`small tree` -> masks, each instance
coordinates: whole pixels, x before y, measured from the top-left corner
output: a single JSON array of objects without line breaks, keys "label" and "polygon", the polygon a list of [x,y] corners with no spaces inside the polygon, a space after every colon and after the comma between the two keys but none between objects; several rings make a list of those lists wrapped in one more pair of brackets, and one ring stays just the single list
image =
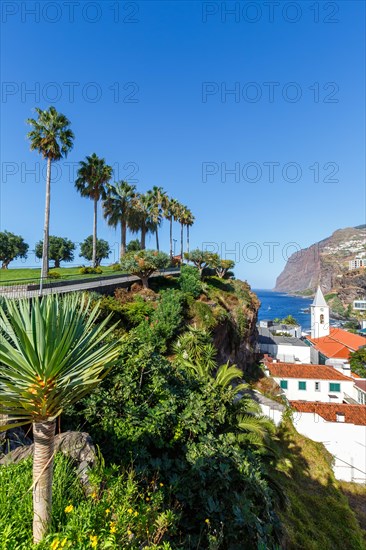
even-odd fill
[{"label": "small tree", "polygon": [[[74,257],[75,244],[69,239],[55,236],[49,236],[49,259],[54,261],[54,267],[59,269],[61,261],[68,262],[73,261]],[[35,254],[37,258],[42,258],[43,248],[43,241],[39,241],[36,245],[35,250]]]},{"label": "small tree", "polygon": [[26,242],[25,244],[23,237],[19,236],[7,231],[3,231],[5,232],[0,232],[0,261],[2,261],[2,269],[7,269],[10,262],[18,258],[27,258],[27,253],[29,246]]},{"label": "small tree", "polygon": [[213,256],[209,265],[209,267],[211,267],[215,270],[218,277],[224,279],[227,275],[229,270],[233,269],[235,265],[235,263],[233,260],[229,260],[221,259],[215,254],[211,255]]},{"label": "small tree", "polygon": [[201,250],[197,248],[191,252],[184,254],[185,259],[193,263],[198,269],[201,277],[202,277],[203,270],[213,264],[214,262],[219,260],[218,255],[210,252]]},{"label": "small tree", "polygon": [[137,251],[141,250],[141,244],[139,240],[140,239],[135,239],[133,240],[132,240],[127,244],[126,251],[129,252],[133,251]]},{"label": "small tree", "polygon": [[121,266],[122,270],[136,276],[141,279],[144,288],[148,288],[148,278],[156,271],[168,267],[170,263],[168,255],[162,252],[158,252],[154,250],[139,250],[141,251],[127,253],[121,260]]},{"label": "small tree", "polygon": [[366,347],[364,347],[350,354],[350,365],[353,372],[354,372],[363,378],[366,378]]},{"label": "small tree", "polygon": [[[96,244],[96,266],[99,266],[102,260],[108,258],[111,252],[108,242],[102,239],[97,239]],[[84,258],[89,261],[93,261],[93,236],[91,235],[81,243],[79,256]]]}]

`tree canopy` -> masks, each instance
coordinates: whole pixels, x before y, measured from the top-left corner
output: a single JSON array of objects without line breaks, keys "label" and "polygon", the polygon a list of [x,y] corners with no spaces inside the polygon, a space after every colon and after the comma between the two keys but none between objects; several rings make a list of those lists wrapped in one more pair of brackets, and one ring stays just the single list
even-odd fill
[{"label": "tree canopy", "polygon": [[[68,262],[73,261],[74,257],[75,244],[70,240],[66,238],[54,236],[49,236],[49,259],[54,261],[54,267],[59,269],[61,261]],[[39,241],[36,245],[35,250],[35,254],[37,258],[42,258],[43,248],[43,241]]]},{"label": "tree canopy", "polygon": [[6,231],[0,233],[0,261],[2,261],[2,269],[7,269],[10,262],[18,258],[27,258],[27,253],[29,246],[24,240],[22,236],[13,234],[13,233]]},{"label": "tree canopy", "polygon": [[134,275],[140,278],[145,288],[148,288],[148,280],[152,273],[158,270],[166,268],[169,266],[170,262],[168,255],[162,252],[158,252],[154,250],[139,250],[141,251],[127,253],[121,260],[121,268],[125,271]]},{"label": "tree canopy", "polygon": [[[99,266],[102,260],[108,258],[111,252],[111,250],[108,242],[102,239],[96,239],[96,265]],[[81,243],[80,248],[80,252],[79,256],[84,258],[89,261],[92,261],[93,257],[93,236],[91,235]]]}]

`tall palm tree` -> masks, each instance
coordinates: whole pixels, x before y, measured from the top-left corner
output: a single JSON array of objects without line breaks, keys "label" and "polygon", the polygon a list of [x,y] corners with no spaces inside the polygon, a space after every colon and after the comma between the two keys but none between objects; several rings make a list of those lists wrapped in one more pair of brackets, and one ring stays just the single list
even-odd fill
[{"label": "tall palm tree", "polygon": [[179,204],[177,200],[173,198],[169,198],[165,201],[165,205],[163,210],[164,216],[170,223],[170,257],[172,261],[173,255],[173,219],[177,219]]},{"label": "tall palm tree", "polygon": [[51,197],[51,163],[59,160],[67,155],[73,146],[74,135],[70,128],[70,121],[62,114],[57,112],[55,108],[51,106],[48,110],[35,109],[38,115],[38,119],[29,118],[26,122],[34,128],[26,135],[30,141],[30,146],[31,150],[37,150],[47,161],[46,190],[43,241],[42,259],[41,280],[47,277],[49,264],[48,258],[49,242],[50,199]]},{"label": "tall palm tree", "polygon": [[99,306],[91,307],[91,302],[83,295],[71,294],[62,298],[56,295],[44,297],[40,300],[20,300],[4,299],[0,308],[0,405],[4,414],[9,416],[7,422],[0,426],[1,430],[32,423],[34,442],[33,475],[33,539],[36,544],[43,538],[51,521],[52,503],[52,486],[55,430],[56,420],[66,406],[74,403],[90,392],[108,372],[118,355],[118,341],[108,338],[114,327],[106,328],[109,318],[95,325],[99,312]]},{"label": "tall palm tree", "polygon": [[85,161],[80,161],[75,186],[82,196],[90,198],[94,201],[93,243],[93,254],[92,259],[93,267],[97,267],[96,249],[97,239],[97,210],[98,200],[106,198],[106,185],[112,177],[112,167],[106,164],[104,159],[98,157],[94,152],[91,156],[87,156]]},{"label": "tall palm tree", "polygon": [[136,194],[133,202],[130,221],[130,227],[131,231],[135,232],[141,231],[141,249],[145,251],[146,245],[146,234],[149,232],[156,232],[156,224],[154,221],[152,213],[151,201],[149,196],[146,192],[146,194]]},{"label": "tall palm tree", "polygon": [[189,228],[194,224],[195,218],[192,212],[187,208],[186,207],[185,219],[185,223],[187,230],[186,253],[189,254],[190,250]]},{"label": "tall palm tree", "polygon": [[176,214],[176,221],[181,224],[180,225],[181,229],[180,233],[181,251],[181,261],[183,264],[183,246],[184,228],[186,220],[187,212],[187,207],[179,203],[178,204]]},{"label": "tall palm tree", "polygon": [[104,216],[107,220],[107,224],[115,228],[120,224],[121,226],[121,235],[120,258],[124,256],[126,252],[126,234],[130,215],[131,217],[132,205],[133,201],[136,195],[136,186],[128,184],[126,181],[121,181],[107,187],[107,196],[103,203],[103,208]]},{"label": "tall palm tree", "polygon": [[147,196],[149,197],[150,201],[150,206],[151,220],[153,224],[155,224],[156,243],[156,247],[159,252],[159,240],[158,229],[162,222],[163,210],[167,202],[168,198],[165,192],[162,187],[155,186],[147,192]]}]

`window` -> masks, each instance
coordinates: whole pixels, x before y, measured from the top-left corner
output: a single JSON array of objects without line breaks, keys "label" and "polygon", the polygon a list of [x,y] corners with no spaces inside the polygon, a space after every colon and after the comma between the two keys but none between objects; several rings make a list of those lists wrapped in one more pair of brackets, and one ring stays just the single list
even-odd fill
[{"label": "window", "polygon": [[320,391],[320,382],[315,382],[315,391]]},{"label": "window", "polygon": [[324,314],[321,314],[320,317],[320,324],[324,324]]},{"label": "window", "polygon": [[280,383],[280,387],[283,389],[288,389],[288,381],[286,380],[281,380]]},{"label": "window", "polygon": [[329,383],[329,391],[334,392],[339,392],[341,391],[341,387],[340,383]]},{"label": "window", "polygon": [[298,389],[301,390],[306,390],[306,382],[304,381],[299,381],[298,385]]}]

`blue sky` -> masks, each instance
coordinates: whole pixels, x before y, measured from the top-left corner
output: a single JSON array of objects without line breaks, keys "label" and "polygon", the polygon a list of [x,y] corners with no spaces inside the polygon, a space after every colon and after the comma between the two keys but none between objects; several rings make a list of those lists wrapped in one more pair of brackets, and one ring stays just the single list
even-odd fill
[{"label": "blue sky", "polygon": [[[74,188],[73,173],[78,162],[93,151],[115,167],[118,178],[132,180],[142,192],[157,184],[193,210],[197,220],[191,231],[191,247],[206,245],[237,261],[236,275],[258,288],[272,288],[290,253],[330,235],[335,229],[365,223],[365,57],[365,2],[265,2],[147,2],[2,2],[1,74],[2,80],[1,177],[1,208],[0,227],[24,236],[31,249],[42,236],[45,180],[44,164],[39,155],[28,150],[26,118],[33,116],[33,108],[54,106],[71,120],[76,142],[67,159],[54,166],[51,205],[51,232],[80,242],[92,232],[92,202],[79,196]],[[100,215],[98,236],[108,240],[117,255],[118,233],[108,227]],[[162,247],[168,250],[169,227],[166,221],[161,230]],[[37,265],[32,252],[25,265]],[[84,261],[76,255],[76,264]]]}]

